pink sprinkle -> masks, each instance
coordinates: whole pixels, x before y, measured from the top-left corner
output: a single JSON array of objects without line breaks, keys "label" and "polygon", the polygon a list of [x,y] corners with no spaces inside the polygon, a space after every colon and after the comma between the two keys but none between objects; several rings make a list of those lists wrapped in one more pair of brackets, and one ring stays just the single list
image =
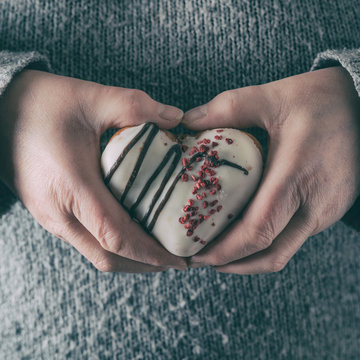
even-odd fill
[{"label": "pink sprinkle", "polygon": [[215,200],[211,202],[210,205],[211,207],[215,206],[218,202],[218,200]]},{"label": "pink sprinkle", "polygon": [[209,147],[204,145],[201,145],[200,148],[200,152],[207,152],[209,149]]},{"label": "pink sprinkle", "polygon": [[182,161],[181,159],[183,166],[187,166],[189,162],[190,161],[186,158],[182,158]]},{"label": "pink sprinkle", "polygon": [[218,129],[215,131],[219,133],[225,131],[222,129]]}]

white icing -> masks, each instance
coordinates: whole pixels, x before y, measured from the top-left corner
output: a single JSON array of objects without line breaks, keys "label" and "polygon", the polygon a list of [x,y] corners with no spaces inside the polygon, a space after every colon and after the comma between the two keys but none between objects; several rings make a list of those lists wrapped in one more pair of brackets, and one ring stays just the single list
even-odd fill
[{"label": "white icing", "polygon": [[[209,190],[200,190],[199,193],[207,192],[206,199],[199,200],[191,193],[195,183],[191,178],[190,174],[196,175],[205,161],[196,162],[192,164],[193,169],[185,173],[189,175],[189,181],[185,182],[180,179],[157,219],[152,233],[168,251],[179,256],[192,256],[205,246],[199,242],[194,242],[193,237],[197,236],[208,243],[214,239],[231,221],[228,217],[229,213],[236,217],[248,202],[256,189],[261,176],[263,163],[261,153],[253,139],[245,133],[235,129],[226,129],[219,133],[214,130],[208,130],[203,132],[196,138],[188,136],[183,140],[183,144],[188,146],[188,150],[181,157],[191,158],[190,151],[194,145],[198,147],[197,142],[205,138],[217,142],[218,146],[212,148],[211,143],[205,145],[218,152],[219,160],[224,159],[239,165],[248,170],[248,176],[238,169],[225,165],[214,168],[221,187],[214,195],[209,195]],[[148,150],[138,174],[125,200],[125,207],[130,208],[135,201],[149,178],[163,159],[167,152],[176,142],[169,137],[165,132],[159,131]],[[114,195],[119,199],[124,190],[145,141],[151,129],[151,126],[144,135],[130,151],[112,177],[109,185]],[[104,174],[108,173],[126,146],[142,128],[144,124],[136,127],[125,129],[113,138],[106,148],[101,159],[101,163]],[[207,215],[210,208],[202,209],[203,200],[209,203],[218,199],[215,209],[221,204],[222,209],[214,214],[207,220],[198,225],[191,236],[187,236],[185,226],[179,222],[179,218],[185,215],[183,209],[190,198],[194,200],[194,206],[200,207],[197,214]],[[151,202],[174,157],[174,154],[169,160],[166,166],[156,178],[136,210],[136,217],[141,220],[147,212]],[[184,166],[179,162],[163,191],[148,219],[147,226],[152,222],[154,215],[174,180]],[[225,141],[226,137],[232,139],[233,143],[229,144]],[[222,136],[223,140],[216,140],[214,136]]]}]

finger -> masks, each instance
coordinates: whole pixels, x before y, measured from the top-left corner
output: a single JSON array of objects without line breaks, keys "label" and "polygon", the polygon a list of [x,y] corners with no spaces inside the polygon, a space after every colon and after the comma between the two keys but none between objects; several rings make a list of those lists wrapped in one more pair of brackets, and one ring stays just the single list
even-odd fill
[{"label": "finger", "polygon": [[255,126],[265,128],[265,119],[267,115],[267,101],[261,86],[250,86],[242,88],[226,91],[218,95],[208,103],[186,112],[182,121],[183,125],[188,128],[194,130],[200,130],[212,128],[227,127],[245,128]]},{"label": "finger", "polygon": [[274,241],[270,247],[263,251],[245,258],[226,265],[225,266],[215,267],[217,271],[226,273],[247,274],[255,274],[277,272],[283,270],[289,261],[299,249],[308,237],[312,235],[312,232],[306,221],[302,215],[296,214],[285,228]]},{"label": "finger", "polygon": [[68,222],[64,233],[61,237],[72,245],[96,267],[99,271],[106,272],[119,272],[134,273],[157,272],[167,270],[163,267],[157,267],[145,264],[124,258],[105,250],[93,236],[75,219]]},{"label": "finger", "polygon": [[80,212],[76,215],[80,221],[98,241],[105,250],[129,259],[156,266],[169,266],[184,270],[186,266],[185,260],[172,255],[153,238],[146,233],[139,225],[132,220],[129,215],[121,206],[104,185],[102,189],[98,183],[98,186],[85,189],[82,198],[86,200],[81,201]]},{"label": "finger", "polygon": [[93,112],[92,117],[94,121],[100,125],[99,132],[102,133],[109,128],[132,126],[136,126],[145,122],[151,122],[155,123],[161,128],[169,129],[178,125],[184,115],[183,111],[176,107],[160,103],[151,98],[148,94],[140,90],[98,85],[97,88],[96,97],[93,102],[89,102],[89,98],[86,98],[86,102]]},{"label": "finger", "polygon": [[75,199],[72,205],[72,211],[75,216],[80,222],[97,240],[104,249],[110,252],[129,259],[156,266],[169,266],[184,270],[187,266],[185,260],[181,258],[171,254],[157,241],[143,230],[140,225],[134,222],[130,217],[128,213],[118,202],[104,184],[96,165],[90,163],[90,165],[83,164],[84,168],[82,177],[77,183],[81,184],[76,191]]},{"label": "finger", "polygon": [[244,213],[241,219],[237,222],[222,236],[203,250],[202,252],[192,258],[192,262],[201,263],[211,265],[224,265],[263,250],[270,246],[279,233],[283,230],[299,207],[299,200],[294,189],[294,182],[291,177],[285,175],[293,173],[290,165],[280,157],[275,156],[273,151],[270,151],[268,161],[261,184],[255,196]]}]

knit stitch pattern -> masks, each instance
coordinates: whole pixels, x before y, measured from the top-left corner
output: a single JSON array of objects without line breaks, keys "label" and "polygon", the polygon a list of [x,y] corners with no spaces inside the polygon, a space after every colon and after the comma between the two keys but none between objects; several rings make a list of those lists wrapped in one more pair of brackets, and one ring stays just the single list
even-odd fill
[{"label": "knit stitch pattern", "polygon": [[312,66],[311,70],[315,70],[321,68],[340,65],[346,69],[349,73],[353,79],[354,85],[360,97],[360,49],[355,49],[351,50],[347,49],[341,50],[328,50],[317,55]]},{"label": "knit stitch pattern", "polygon": [[[184,272],[172,270],[162,273],[141,275],[100,273],[72,247],[42,229],[20,202],[16,202],[0,217],[0,359],[202,359],[212,360],[233,359],[358,359],[360,352],[360,262],[359,234],[339,221],[323,232],[308,239],[282,272],[268,275],[240,276],[217,273],[210,268],[194,269]],[[0,49],[9,52],[0,54],[0,82],[4,88],[12,76],[24,66],[38,63],[46,57],[55,73],[117,86],[142,89],[159,101],[178,106],[185,110],[206,102],[224,90],[268,82],[310,70],[318,53],[328,54],[350,72],[358,89],[357,52],[360,47],[360,10],[355,1],[275,0],[234,0],[132,1],[62,0],[42,2],[37,0],[2,0],[0,6]],[[322,54],[312,69],[322,66]]]}]

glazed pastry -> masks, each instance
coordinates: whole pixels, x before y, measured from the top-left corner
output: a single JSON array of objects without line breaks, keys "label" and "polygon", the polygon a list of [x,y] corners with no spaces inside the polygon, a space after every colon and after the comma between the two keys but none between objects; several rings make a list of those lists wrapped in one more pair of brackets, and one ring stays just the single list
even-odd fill
[{"label": "glazed pastry", "polygon": [[256,189],[262,174],[263,160],[260,145],[252,136],[240,130],[227,128],[203,131],[195,136],[183,135],[177,138],[169,132],[161,130],[154,124],[148,123],[121,129],[110,139],[101,157],[101,165],[105,182],[113,194],[138,222],[142,224],[167,250],[176,255],[185,257],[194,255],[212,240],[232,222],[248,202]]}]

